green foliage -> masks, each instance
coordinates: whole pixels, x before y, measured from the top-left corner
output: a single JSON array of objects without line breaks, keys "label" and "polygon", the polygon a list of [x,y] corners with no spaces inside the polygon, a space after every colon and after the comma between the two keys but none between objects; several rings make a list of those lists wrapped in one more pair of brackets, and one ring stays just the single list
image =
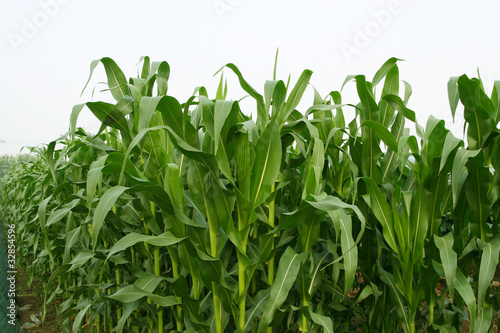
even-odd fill
[{"label": "green foliage", "polygon": [[[498,82],[489,98],[479,79],[452,78],[448,86],[453,116],[460,100],[465,107],[467,142],[454,137],[442,120],[431,117],[424,128],[416,123],[415,112],[407,107],[412,88],[405,82],[401,93],[397,58],[391,58],[379,69],[370,83],[363,75],[347,77],[345,85],[354,79],[359,98],[358,104],[344,104],[337,90],[323,97],[315,90],[312,106],[302,113],[297,109],[313,72],[305,70],[293,87],[275,77],[264,84],[264,94],[253,88],[233,63],[220,69],[236,75],[242,88],[256,101],[255,119],[235,101],[226,100],[227,88],[222,75],[215,99],[210,99],[204,86],[183,104],[167,94],[170,69],[166,62],[152,62],[144,56],[139,77],[128,79],[112,59],[104,58],[92,62],[91,73],[102,63],[106,72],[110,92],[116,103],[91,102],[74,107],[68,134],[39,151],[36,159],[15,165],[4,184],[4,223],[16,223],[19,258],[36,274],[45,278],[47,305],[59,298],[59,315],[68,329],[96,332],[122,331],[181,332],[418,332],[459,331],[463,320],[468,321],[471,332],[488,332],[499,304],[499,293],[491,284],[499,263],[500,159]],[[88,109],[103,123],[97,135],[76,126],[79,113]],[[440,279],[447,279],[446,289],[436,293]],[[355,116],[346,120],[344,109]],[[418,137],[406,126],[415,126]]]},{"label": "green foliage", "polygon": [[12,166],[18,162],[22,163],[27,161],[33,158],[33,157],[27,154],[23,154],[15,156],[6,155],[0,156],[0,206],[2,203],[2,196],[3,190],[2,192],[3,185],[6,180],[5,178],[9,170]]}]

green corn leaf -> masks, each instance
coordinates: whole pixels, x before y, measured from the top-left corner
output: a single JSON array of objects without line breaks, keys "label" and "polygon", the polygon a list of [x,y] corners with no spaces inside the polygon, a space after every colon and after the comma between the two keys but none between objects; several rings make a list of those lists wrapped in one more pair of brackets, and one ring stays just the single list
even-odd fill
[{"label": "green corn leaf", "polygon": [[46,152],[46,158],[49,168],[51,174],[54,182],[57,186],[57,179],[55,171],[54,157],[54,153],[56,142],[57,141],[53,141],[48,144]]},{"label": "green corn leaf", "polygon": [[70,260],[70,253],[71,249],[79,240],[80,236],[80,232],[81,226],[78,226],[78,227],[70,231],[66,234],[66,239],[65,243],[64,252],[63,263],[65,264],[69,262]]},{"label": "green corn leaf", "polygon": [[46,227],[47,227],[60,221],[61,220],[76,206],[77,202],[69,206],[65,205],[65,207],[54,211],[50,214],[48,218],[46,223]]},{"label": "green corn leaf", "polygon": [[79,332],[83,318],[88,310],[91,306],[93,304],[87,304],[76,316],[74,320],[72,328],[73,332]]},{"label": "green corn leaf", "polygon": [[448,160],[448,158],[452,152],[463,144],[462,140],[461,140],[457,138],[450,132],[448,132],[446,136],[443,148],[442,154],[439,171],[441,172],[445,166]]},{"label": "green corn leaf", "polygon": [[158,86],[158,95],[162,96],[166,95],[168,88],[168,81],[170,73],[170,67],[168,63],[164,61],[163,61],[159,64],[158,69],[158,74],[156,75],[156,79]]},{"label": "green corn leaf", "polygon": [[394,122],[391,128],[391,133],[395,140],[398,144],[398,151],[388,151],[385,156],[383,162],[381,170],[382,178],[382,182],[385,182],[390,173],[394,171],[397,167],[399,163],[398,153],[403,152],[406,147],[404,143],[403,136],[405,128],[404,129],[405,124],[404,117],[398,113],[395,118]]},{"label": "green corn leaf", "polygon": [[486,240],[486,234],[489,228],[486,223],[487,218],[491,211],[492,204],[487,195],[491,181],[489,169],[484,166],[484,155],[481,151],[477,156],[469,159],[466,164],[469,173],[465,182],[465,191],[467,199],[471,209],[471,220],[470,222],[471,234],[483,240]]},{"label": "green corn leaf", "polygon": [[300,248],[302,252],[309,251],[314,245],[317,241],[319,237],[321,222],[324,218],[324,214],[320,215],[316,214],[312,216],[298,225],[298,233],[297,238]]},{"label": "green corn leaf", "polygon": [[471,319],[471,326],[473,326],[476,316],[476,299],[474,295],[473,291],[468,281],[466,276],[464,275],[460,269],[457,269],[456,276],[455,287],[466,303],[468,308]]},{"label": "green corn leaf", "polygon": [[237,102],[231,101],[221,101],[219,100],[215,102],[214,115],[214,123],[213,136],[215,144],[215,153],[217,153],[219,146],[225,147],[226,132],[225,134],[222,127],[233,127],[236,123],[236,117],[239,112],[239,107]]},{"label": "green corn leaf", "polygon": [[219,70],[216,74],[220,71],[225,67],[229,68],[238,76],[239,82],[241,86],[249,95],[255,99],[257,103],[257,107],[258,115],[261,119],[267,119],[266,108],[264,98],[252,87],[248,83],[243,77],[241,73],[237,67],[233,63],[228,63]]},{"label": "green corn leaf", "polygon": [[85,103],[80,104],[76,105],[75,105],[72,110],[70,117],[70,128],[69,126],[70,132],[70,136],[72,140],[75,140],[75,134],[77,127],[77,120],[80,113],[85,105]]},{"label": "green corn leaf", "polygon": [[144,300],[140,299],[136,300],[137,301],[126,303],[124,304],[123,311],[122,315],[118,322],[116,327],[115,328],[117,333],[121,333],[123,332],[123,328],[126,323],[127,320],[134,311],[142,304]]},{"label": "green corn leaf", "polygon": [[354,242],[352,234],[352,218],[348,215],[342,210],[339,210],[340,214],[341,242],[342,253],[344,257],[345,282],[344,287],[344,292],[346,296],[354,283],[356,270],[358,266],[358,249]]},{"label": "green corn leaf", "polygon": [[171,129],[167,125],[165,128],[170,134],[173,141],[176,146],[185,156],[189,158],[200,162],[204,164],[210,171],[214,177],[218,179],[219,169],[216,158],[213,154],[208,153],[205,151],[194,147],[190,145],[185,141],[179,137]]},{"label": "green corn leaf", "polygon": [[245,333],[246,331],[247,333],[254,318],[261,315],[262,314],[269,299],[270,295],[270,289],[267,289],[259,291],[255,297],[254,304],[250,309],[246,311],[245,316],[246,319],[245,324]]},{"label": "green corn leaf", "polygon": [[179,303],[174,296],[159,296],[148,292],[140,288],[135,285],[129,285],[119,290],[115,293],[107,297],[123,303],[133,302],[142,298],[143,297],[148,297],[151,301],[160,306],[165,307],[169,307],[180,304]]},{"label": "green corn leaf", "polygon": [[183,185],[182,185],[180,177],[180,170],[178,166],[172,162],[167,165],[166,175],[165,179],[166,191],[171,199],[174,206],[181,210],[186,204]]},{"label": "green corn leaf", "polygon": [[[175,210],[172,205],[170,198],[164,188],[159,185],[155,182],[150,182],[140,179],[132,177],[127,178],[133,186],[129,190],[130,193],[142,192],[146,192],[151,201],[153,201],[159,206],[161,210],[168,214],[174,214]],[[183,221],[183,219],[180,220]]]},{"label": "green corn leaf", "polygon": [[412,94],[412,89],[411,85],[407,82],[403,80],[403,81],[405,88],[405,93],[404,100],[403,104],[406,106]]},{"label": "green corn leaf", "polygon": [[454,241],[452,233],[448,233],[448,234],[442,237],[434,236],[434,241],[440,252],[440,256],[444,271],[450,296],[453,301],[455,286],[457,264],[457,254],[453,250],[453,241]]},{"label": "green corn leaf", "polygon": [[[361,127],[362,139],[362,158],[363,174],[368,177],[374,179],[377,183],[381,181],[381,176],[377,164],[378,160],[382,153],[380,149],[379,140],[376,138],[375,133],[371,128]],[[370,87],[370,83],[366,82],[364,74],[355,76],[358,95],[360,99],[359,109],[360,111],[360,122],[370,121],[379,122],[380,114],[379,108],[375,101]]]},{"label": "green corn leaf", "polygon": [[[134,164],[131,160],[125,157],[125,153],[117,152],[112,152],[102,157],[105,161],[105,165],[103,169],[102,168],[102,173],[108,175],[119,175],[122,171],[123,166],[125,166],[125,173],[128,178],[126,179],[133,183],[142,182],[147,182],[146,178],[139,170]],[[99,158],[98,163],[99,165],[94,165],[98,169],[101,162]],[[91,187],[95,189],[95,186]]]},{"label": "green corn leaf", "polygon": [[211,289],[213,289],[213,285],[221,284],[226,288],[230,288],[227,282],[227,271],[223,268],[220,260],[215,260],[207,255],[203,256],[199,251],[199,259],[200,257],[199,263],[201,275],[204,279],[205,284],[210,286]]},{"label": "green corn leaf", "polygon": [[480,308],[477,319],[474,326],[473,332],[476,333],[485,332],[489,332],[490,327],[492,326],[493,320],[494,311],[493,307],[489,306],[487,307]]},{"label": "green corn leaf", "polygon": [[[393,65],[388,71],[387,73],[382,92],[382,96],[389,94],[396,95],[396,97],[399,93],[399,71],[397,65]],[[394,113],[395,109],[385,100],[382,99],[379,104],[381,115],[380,123],[386,128],[390,126],[393,121],[394,117]]]},{"label": "green corn leaf", "polygon": [[200,269],[196,252],[188,242],[184,242],[179,245],[179,258],[182,264],[191,275],[197,279],[200,275]]},{"label": "green corn leaf", "polygon": [[311,298],[313,294],[319,287],[324,277],[324,275],[321,269],[322,265],[324,261],[330,253],[328,252],[327,251],[317,263],[315,263],[316,266],[312,272],[310,280],[311,280],[310,284],[307,290],[308,296]]},{"label": "green corn leaf", "polygon": [[491,101],[493,105],[493,111],[491,119],[492,119],[492,127],[496,127],[498,123],[500,120],[500,81],[495,81],[494,84],[491,97]]},{"label": "green corn leaf", "polygon": [[48,278],[48,283],[52,284],[55,280],[63,274],[65,274],[69,270],[71,266],[68,264],[63,264],[55,269],[52,273],[49,279]]},{"label": "green corn leaf", "polygon": [[457,333],[457,331],[454,327],[448,326],[443,326],[433,325],[434,328],[439,328],[439,333]]},{"label": "green corn leaf", "polygon": [[285,213],[281,214],[280,219],[279,225],[277,230],[289,230],[294,228],[301,223],[311,215],[315,213],[316,209],[306,201],[302,201],[299,207],[294,211],[289,213]]},{"label": "green corn leaf", "polygon": [[384,196],[380,190],[372,179],[364,176],[363,180],[366,186],[368,193],[370,197],[370,205],[377,219],[383,227],[383,232],[384,238],[392,249],[397,252],[399,251],[398,249],[396,237],[393,227],[393,223],[392,212],[389,205]]},{"label": "green corn leaf", "polygon": [[96,249],[99,235],[102,226],[107,215],[112,208],[115,204],[119,196],[123,194],[128,188],[121,186],[115,186],[106,191],[100,199],[95,211],[93,220],[92,225],[92,246],[94,250]]},{"label": "green corn leaf", "polygon": [[325,333],[333,333],[333,323],[331,318],[326,316],[320,315],[310,311],[309,314],[310,315],[313,322],[322,327],[323,327]]},{"label": "green corn leaf", "polygon": [[[456,272],[455,288],[467,305],[468,311],[470,315],[470,327],[473,327],[477,314],[477,309],[476,298],[473,291],[471,286],[468,281],[467,278],[460,269],[458,266]],[[433,260],[432,264],[435,270],[439,276],[445,276],[445,273],[442,264],[437,262]]]},{"label": "green corn leaf", "polygon": [[485,301],[486,292],[490,286],[497,267],[499,261],[500,245],[500,241],[497,237],[489,242],[485,242],[479,239],[478,240],[478,245],[482,252],[480,268],[479,273],[477,297],[478,299],[478,305],[480,309],[484,306],[486,306]]},{"label": "green corn leaf", "polygon": [[168,96],[163,96],[158,102],[156,109],[161,113],[163,120],[163,124],[167,126],[180,138],[187,142],[191,146],[197,147],[198,143],[198,137],[194,135],[195,131],[191,123],[183,121],[183,117],[182,108],[178,101],[174,97]]},{"label": "green corn leaf", "polygon": [[456,207],[462,187],[468,175],[468,171],[465,166],[469,158],[472,158],[476,156],[480,153],[480,150],[474,150],[458,149],[454,159],[452,170],[452,179],[453,203],[453,207]]},{"label": "green corn leaf", "polygon": [[265,105],[266,113],[268,115],[271,106],[271,102],[273,102],[273,112],[271,116],[274,116],[279,113],[284,105],[286,96],[286,88],[284,82],[281,80],[271,80],[273,81],[267,80],[264,86]]},{"label": "green corn leaf", "polygon": [[134,285],[143,290],[150,293],[153,293],[156,288],[159,284],[161,282],[167,278],[159,276],[146,272],[140,276],[134,283]]},{"label": "green corn leaf", "polygon": [[409,333],[412,332],[408,320],[408,315],[406,311],[406,307],[404,299],[395,283],[393,275],[387,272],[379,266],[379,273],[381,278],[383,282],[387,284],[389,288],[391,297],[392,298],[398,315],[401,321],[401,324],[403,328],[405,333]]},{"label": "green corn leaf", "polygon": [[165,246],[170,246],[176,244],[180,242],[186,238],[176,238],[171,232],[167,232],[157,236],[142,235],[137,233],[130,233],[125,236],[116,242],[108,254],[107,260],[113,255],[130,247],[140,242],[144,242],[154,246],[164,247]]},{"label": "green corn leaf", "polygon": [[467,123],[469,124],[467,134],[468,143],[470,149],[478,149],[482,148],[484,143],[491,132],[491,120],[488,111],[483,106],[481,100],[484,98],[489,100],[480,86],[479,81],[475,80],[470,80],[466,75],[462,75],[458,80],[458,87],[460,99],[464,106],[464,117]]},{"label": "green corn leaf", "polygon": [[416,117],[415,112],[407,108],[405,104],[401,99],[400,97],[395,95],[389,94],[382,96],[382,99],[387,101],[390,105],[400,112],[403,116],[413,122],[416,122]]},{"label": "green corn leaf", "polygon": [[92,208],[92,204],[95,197],[95,193],[98,186],[102,179],[102,170],[107,159],[110,155],[106,155],[101,157],[96,161],[92,162],[89,172],[87,174],[87,182],[86,186],[87,202],[87,206],[90,210]]},{"label": "green corn leaf", "polygon": [[129,127],[124,114],[114,105],[109,103],[101,102],[87,102],[86,105],[92,112],[102,123],[99,133],[101,133],[105,128],[107,126],[120,130],[125,145],[129,144],[131,140],[131,136]]},{"label": "green corn leaf", "polygon": [[289,117],[293,111],[298,105],[309,83],[309,81],[312,75],[312,71],[308,70],[304,70],[298,80],[296,84],[292,90],[283,108],[282,112],[278,115],[279,123],[280,127],[287,122]]},{"label": "green corn leaf", "polygon": [[423,249],[425,240],[429,226],[429,220],[431,217],[429,216],[430,204],[426,190],[423,186],[419,186],[416,191],[412,199],[410,221],[413,257],[412,264],[416,264],[419,259],[423,257]]},{"label": "green corn leaf", "polygon": [[364,232],[366,225],[365,218],[361,211],[357,206],[348,204],[342,201],[338,197],[330,196],[325,197],[323,196],[310,196],[315,200],[306,200],[310,205],[317,209],[328,212],[334,211],[340,209],[349,209],[353,211],[361,222],[361,229],[359,234],[356,240],[356,244],[359,242]]},{"label": "green corn leaf", "polygon": [[88,261],[93,258],[93,252],[89,250],[85,250],[78,253],[69,264],[71,264],[72,265],[69,271],[79,268],[85,264]]},{"label": "green corn leaf", "polygon": [[120,99],[129,94],[127,83],[127,80],[124,74],[115,62],[109,58],[106,57],[92,61],[90,68],[90,75],[88,81],[83,89],[82,94],[85,90],[92,76],[93,72],[99,63],[102,63],[105,69],[108,82],[108,86],[112,94],[116,101],[120,100]]},{"label": "green corn leaf", "polygon": [[[52,199],[52,195],[42,200],[43,201],[39,204],[38,211],[38,216],[40,227],[44,241],[45,249],[48,252],[51,259],[53,258],[51,247],[49,243],[49,239],[46,227],[46,212],[49,201]],[[52,264],[53,260],[51,260]]]},{"label": "green corn leaf", "polygon": [[137,130],[139,132],[146,128],[150,126],[151,120],[155,112],[159,102],[163,97],[159,96],[155,97],[145,97],[140,100],[138,125]]},{"label": "green corn leaf", "polygon": [[305,181],[304,191],[302,197],[303,199],[310,195],[317,195],[320,193],[322,185],[322,174],[324,165],[325,155],[323,142],[319,138],[314,138],[313,143],[313,151],[308,163],[307,168],[307,173]]},{"label": "green corn leaf", "polygon": [[271,188],[278,176],[281,164],[281,142],[279,134],[278,125],[276,121],[272,120],[266,127],[259,140],[257,143],[255,150],[255,161],[253,167],[250,194],[250,202],[253,207],[257,207],[265,201],[271,193]]},{"label": "green corn leaf", "polygon": [[148,76],[151,68],[150,69],[151,65],[150,57],[148,56],[141,56],[141,57],[138,64],[143,61],[143,65],[140,78],[141,77],[143,79],[147,79]]},{"label": "green corn leaf", "polygon": [[376,73],[372,79],[372,83],[374,87],[385,77],[392,68],[396,65],[397,61],[403,61],[403,59],[400,59],[393,57],[386,61]]},{"label": "green corn leaf", "polygon": [[355,75],[357,91],[360,99],[361,107],[360,105],[362,117],[362,121],[370,120],[375,121],[379,121],[380,116],[380,112],[379,108],[374,99],[372,93],[368,88],[368,84],[369,84],[366,80],[364,75]]},{"label": "green corn leaf", "polygon": [[459,98],[458,81],[459,77],[450,77],[447,87],[448,87],[448,97],[453,121],[455,120],[455,116],[457,105],[458,107]]},{"label": "green corn leaf", "polygon": [[268,300],[263,314],[259,324],[258,332],[261,333],[265,331],[272,320],[275,312],[284,302],[290,290],[294,283],[299,271],[300,265],[302,263],[307,259],[308,253],[306,252],[299,254],[295,253],[289,246],[279,261],[278,269],[274,283],[271,287],[271,292],[269,300]]},{"label": "green corn leaf", "polygon": [[386,144],[388,148],[395,152],[399,151],[398,150],[398,145],[396,140],[389,130],[381,124],[377,122],[369,120],[365,120],[361,125],[362,127],[365,126],[370,128],[375,131],[379,138]]},{"label": "green corn leaf", "polygon": [[245,199],[245,201],[249,201],[248,199],[250,195],[250,187],[252,166],[251,163],[251,147],[250,136],[248,132],[242,133],[240,130],[233,138],[235,156],[236,164],[235,169],[238,182],[238,192],[240,192]]}]

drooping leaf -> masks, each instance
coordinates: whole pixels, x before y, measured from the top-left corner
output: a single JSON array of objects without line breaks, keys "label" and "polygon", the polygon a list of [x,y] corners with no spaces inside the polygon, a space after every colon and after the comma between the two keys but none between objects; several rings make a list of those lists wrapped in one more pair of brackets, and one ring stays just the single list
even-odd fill
[{"label": "drooping leaf", "polygon": [[174,236],[171,232],[167,232],[157,236],[143,235],[136,233],[130,233],[125,236],[116,242],[110,250],[108,254],[108,259],[113,255],[130,247],[140,242],[145,242],[151,245],[155,246],[164,247],[173,245],[180,242],[185,238],[178,238]]},{"label": "drooping leaf", "polygon": [[373,86],[376,86],[387,74],[390,70],[390,69],[394,67],[397,62],[397,61],[401,61],[404,59],[400,59],[393,57],[386,61],[376,73],[373,78],[372,81]]},{"label": "drooping leaf", "polygon": [[309,313],[313,322],[323,327],[325,333],[333,333],[333,323],[331,318],[326,316],[317,314],[311,311]]},{"label": "drooping leaf", "polygon": [[284,302],[299,272],[300,264],[306,260],[308,253],[306,252],[298,254],[293,251],[289,246],[280,259],[277,272],[276,277],[272,286],[269,300],[268,300],[258,328],[258,332],[261,333],[265,331],[272,320],[275,312]]},{"label": "drooping leaf", "polygon": [[88,80],[82,92],[85,90],[92,76],[93,72],[99,63],[102,63],[105,69],[108,82],[108,86],[112,95],[115,99],[117,101],[129,94],[126,78],[124,74],[115,62],[111,58],[106,57],[92,61],[90,68],[90,75]]},{"label": "drooping leaf", "polygon": [[123,303],[128,303],[133,302],[142,298],[143,297],[147,297],[156,304],[165,307],[169,307],[180,304],[179,303],[174,296],[159,296],[148,292],[140,288],[135,285],[129,285],[119,290],[115,293],[108,297]]},{"label": "drooping leaf", "polygon": [[454,159],[452,170],[452,180],[453,202],[453,206],[456,207],[462,187],[468,175],[468,171],[465,166],[469,158],[473,158],[479,154],[480,150],[474,150],[458,149]]},{"label": "drooping leaf", "polygon": [[478,245],[482,251],[481,261],[479,273],[478,284],[477,299],[478,297],[478,306],[481,308],[488,305],[484,303],[485,300],[486,292],[490,286],[497,267],[499,261],[500,247],[500,241],[497,237],[489,242],[485,242],[479,239],[478,240]]},{"label": "drooping leaf", "polygon": [[454,295],[456,275],[457,265],[457,255],[453,249],[453,237],[452,233],[449,233],[441,238],[434,234],[434,240],[436,245],[440,251],[440,255],[447,283],[448,289],[451,299],[453,299]]},{"label": "drooping leaf", "polygon": [[95,211],[92,224],[92,247],[96,250],[99,235],[102,226],[107,215],[112,208],[115,204],[119,196],[123,194],[128,188],[121,186],[115,186],[106,191],[100,199]]},{"label": "drooping leaf", "polygon": [[378,136],[387,146],[389,148],[395,152],[399,151],[398,150],[398,145],[396,140],[389,130],[381,124],[377,122],[368,120],[366,120],[360,125],[369,127],[373,130],[375,131]]},{"label": "drooping leaf", "polygon": [[479,81],[475,80],[470,80],[466,75],[462,75],[458,80],[458,88],[461,102],[464,104],[464,117],[467,123],[469,124],[467,134],[468,143],[470,149],[478,149],[482,148],[484,143],[491,132],[491,120],[488,112],[483,106],[481,102],[482,97],[489,100],[480,87]]}]

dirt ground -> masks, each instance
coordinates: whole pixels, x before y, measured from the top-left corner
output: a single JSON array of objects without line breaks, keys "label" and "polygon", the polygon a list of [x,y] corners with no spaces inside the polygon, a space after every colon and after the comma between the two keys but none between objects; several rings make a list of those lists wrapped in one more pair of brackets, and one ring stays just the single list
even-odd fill
[{"label": "dirt ground", "polygon": [[47,314],[43,323],[38,323],[41,319],[41,315],[43,308],[44,297],[40,279],[36,277],[34,277],[32,285],[28,288],[27,284],[28,272],[23,269],[18,269],[17,281],[16,282],[17,298],[16,298],[19,309],[18,315],[19,323],[23,327],[23,331],[34,333],[58,333],[62,332],[62,326],[57,321],[57,312],[54,305],[47,306]]}]

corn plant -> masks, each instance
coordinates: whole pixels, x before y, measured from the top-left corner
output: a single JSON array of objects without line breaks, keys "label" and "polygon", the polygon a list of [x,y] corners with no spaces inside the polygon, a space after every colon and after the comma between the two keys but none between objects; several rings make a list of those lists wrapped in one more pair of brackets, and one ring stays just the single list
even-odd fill
[{"label": "corn plant", "polygon": [[[219,69],[220,82],[214,97],[210,98],[206,87],[198,87],[184,104],[168,94],[169,64],[143,57],[138,77],[128,79],[112,58],[102,58],[91,63],[91,75],[101,64],[106,74],[109,92],[116,102],[90,102],[73,107],[68,134],[33,152],[39,158],[14,167],[4,186],[3,219],[9,224],[15,221],[23,264],[30,266],[30,275],[44,276],[47,306],[60,299],[58,312],[66,330],[96,332],[346,332],[457,331],[466,320],[472,333],[490,331],[500,297],[491,284],[499,261],[500,242],[498,234],[499,184],[498,128],[500,84],[496,83],[490,98],[486,95],[480,79],[452,78],[448,85],[453,117],[459,101],[463,104],[468,142],[456,138],[445,126],[444,121],[431,116],[424,127],[417,123],[415,112],[408,107],[412,86],[399,79],[398,59],[390,58],[369,81],[364,75],[349,75],[343,85],[355,84],[360,101],[346,104],[337,90],[322,96],[315,88],[312,104],[307,110],[297,110],[313,74],[305,69],[295,83],[277,79],[275,66],[272,80],[265,81],[262,94],[252,86],[233,63]],[[227,100],[228,88],[224,78],[234,74],[257,109],[243,111],[238,100]],[[80,112],[92,112],[103,124],[97,133],[89,133],[76,125]],[[446,288],[436,294],[435,288],[445,278]]]}]

